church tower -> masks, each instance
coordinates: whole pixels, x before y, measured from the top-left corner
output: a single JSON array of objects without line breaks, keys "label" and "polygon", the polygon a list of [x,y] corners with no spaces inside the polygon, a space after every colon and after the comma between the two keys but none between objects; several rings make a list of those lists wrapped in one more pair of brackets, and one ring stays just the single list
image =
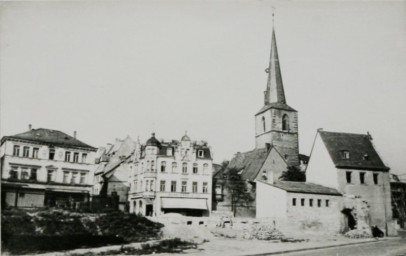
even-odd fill
[{"label": "church tower", "polygon": [[274,146],[290,165],[299,166],[299,161],[298,156],[299,152],[298,147],[298,115],[297,111],[287,105],[282,79],[279,61],[275,34],[275,30],[273,28],[272,35],[271,50],[269,66],[266,70],[268,75],[266,91],[264,93],[264,105],[255,116],[255,129],[256,149]]}]

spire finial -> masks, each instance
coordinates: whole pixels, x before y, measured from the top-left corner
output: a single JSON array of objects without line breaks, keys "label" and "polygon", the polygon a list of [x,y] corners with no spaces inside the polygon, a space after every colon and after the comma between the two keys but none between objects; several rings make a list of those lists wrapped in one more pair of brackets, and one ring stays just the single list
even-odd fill
[{"label": "spire finial", "polygon": [[272,24],[274,28],[274,23],[275,9],[276,9],[273,5],[272,8]]}]

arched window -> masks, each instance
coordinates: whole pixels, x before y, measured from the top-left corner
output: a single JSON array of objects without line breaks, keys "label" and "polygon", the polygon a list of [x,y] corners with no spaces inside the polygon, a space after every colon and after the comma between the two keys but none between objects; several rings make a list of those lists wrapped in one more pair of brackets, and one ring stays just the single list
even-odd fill
[{"label": "arched window", "polygon": [[286,115],[283,115],[282,122],[282,130],[287,131],[289,130],[289,119],[288,115],[284,114]]},{"label": "arched window", "polygon": [[161,164],[161,172],[165,172],[166,170],[166,161],[162,161]]},{"label": "arched window", "polygon": [[172,162],[172,172],[175,173],[177,168],[177,163],[176,162]]},{"label": "arched window", "polygon": [[198,172],[198,164],[195,163],[193,166],[193,174],[197,174]]},{"label": "arched window", "polygon": [[266,130],[266,126],[265,117],[262,117],[262,120],[263,132],[267,131]]},{"label": "arched window", "polygon": [[187,163],[183,163],[182,166],[182,173],[187,173]]}]

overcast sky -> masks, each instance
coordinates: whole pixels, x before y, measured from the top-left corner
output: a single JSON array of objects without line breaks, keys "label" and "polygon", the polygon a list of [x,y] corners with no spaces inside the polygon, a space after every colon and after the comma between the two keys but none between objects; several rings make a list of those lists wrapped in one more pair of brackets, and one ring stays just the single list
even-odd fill
[{"label": "overcast sky", "polygon": [[266,86],[266,69],[269,59],[272,24],[272,6],[276,7],[275,28],[287,104],[299,111],[299,136],[301,153],[309,155],[317,127],[329,131],[361,133],[371,132],[373,141],[384,162],[396,173],[406,173],[406,129],[406,2],[352,1],[344,2],[320,1],[316,2],[232,0],[173,0],[145,1],[80,2],[17,2],[1,3],[0,24],[0,44],[1,136],[27,131],[29,122],[36,128],[51,128],[71,134],[77,129],[80,140],[97,147],[129,135],[135,140],[138,135],[143,143],[156,131],[157,137],[167,140],[180,139],[186,130],[192,140],[207,140],[212,147],[215,163],[230,158],[237,152],[244,152],[254,148],[254,115],[263,105],[263,92]]}]

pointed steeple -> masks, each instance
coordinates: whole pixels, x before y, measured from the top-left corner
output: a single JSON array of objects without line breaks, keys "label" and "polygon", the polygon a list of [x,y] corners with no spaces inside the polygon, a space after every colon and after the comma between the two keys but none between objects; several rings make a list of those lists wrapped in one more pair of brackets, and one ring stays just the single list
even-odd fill
[{"label": "pointed steeple", "polygon": [[271,50],[269,66],[266,70],[267,74],[268,72],[267,88],[265,92],[265,105],[272,103],[279,103],[286,104],[286,100],[285,96],[280,68],[277,47],[275,34],[275,30],[273,27],[272,35]]}]

